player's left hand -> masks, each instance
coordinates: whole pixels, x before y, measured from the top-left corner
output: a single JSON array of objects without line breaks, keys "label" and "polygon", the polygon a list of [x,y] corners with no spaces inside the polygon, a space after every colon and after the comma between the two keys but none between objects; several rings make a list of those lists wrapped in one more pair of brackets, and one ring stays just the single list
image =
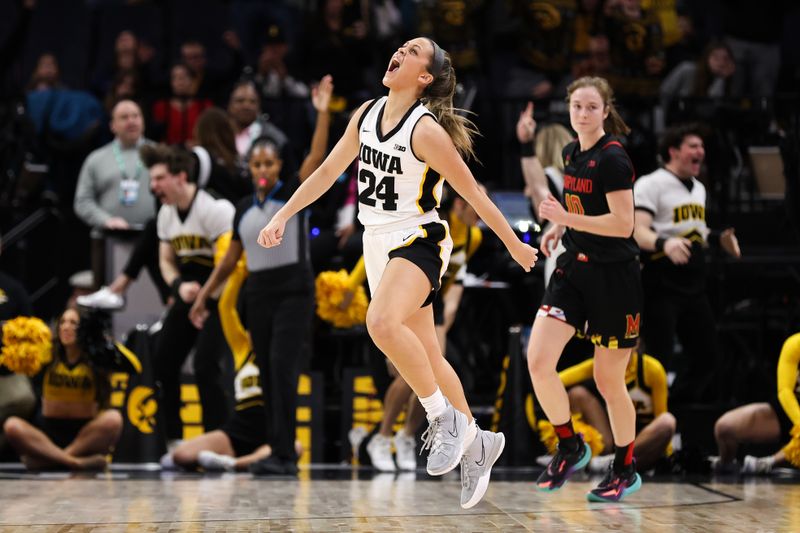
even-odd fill
[{"label": "player's left hand", "polygon": [[566,225],[567,212],[558,200],[552,194],[548,194],[548,197],[543,201],[541,203],[539,207],[539,215],[540,219],[544,219],[560,225]]},{"label": "player's left hand", "polygon": [[724,251],[733,257],[738,259],[741,258],[741,252],[734,228],[727,228],[720,233],[720,245]]}]

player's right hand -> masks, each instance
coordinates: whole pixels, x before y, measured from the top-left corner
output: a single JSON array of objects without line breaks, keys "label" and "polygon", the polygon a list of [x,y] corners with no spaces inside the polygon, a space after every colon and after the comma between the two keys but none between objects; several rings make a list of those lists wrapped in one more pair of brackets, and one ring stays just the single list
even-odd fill
[{"label": "player's right hand", "polygon": [[674,264],[679,265],[687,264],[691,256],[691,241],[683,237],[669,237],[664,243],[664,253]]},{"label": "player's right hand", "polygon": [[257,241],[262,247],[268,248],[280,245],[284,234],[286,221],[277,217],[273,217],[271,221],[260,231]]},{"label": "player's right hand", "polygon": [[538,258],[538,250],[520,241],[518,241],[509,251],[516,262],[519,263],[526,272],[530,272]]}]

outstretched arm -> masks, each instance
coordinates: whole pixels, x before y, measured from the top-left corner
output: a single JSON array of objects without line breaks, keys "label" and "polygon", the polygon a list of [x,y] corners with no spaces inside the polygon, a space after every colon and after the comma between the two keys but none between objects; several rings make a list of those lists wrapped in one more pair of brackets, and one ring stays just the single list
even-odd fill
[{"label": "outstretched arm", "polygon": [[460,196],[472,206],[480,217],[501,239],[513,257],[527,273],[532,268],[537,258],[537,251],[520,241],[500,211],[478,185],[470,170],[458,153],[449,135],[432,117],[424,116],[420,120],[413,132],[412,146],[415,153],[449,182]]},{"label": "outstretched arm", "polygon": [[312,203],[331,187],[334,182],[357,156],[359,147],[358,132],[358,126],[360,118],[368,103],[364,103],[352,117],[343,136],[337,143],[326,159],[300,186],[285,205],[274,215],[272,219],[261,231],[258,238],[258,242],[261,246],[268,247],[279,245],[282,239],[286,221],[298,212]]}]

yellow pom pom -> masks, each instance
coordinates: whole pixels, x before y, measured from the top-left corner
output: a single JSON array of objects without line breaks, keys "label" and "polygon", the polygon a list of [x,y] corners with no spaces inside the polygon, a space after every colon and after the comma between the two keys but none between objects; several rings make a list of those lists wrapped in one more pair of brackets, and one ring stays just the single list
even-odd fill
[{"label": "yellow pom pom", "polygon": [[800,425],[795,425],[791,431],[792,438],[789,442],[783,449],[786,459],[789,462],[795,467],[800,468]]},{"label": "yellow pom pom", "polygon": [[42,366],[50,362],[52,345],[50,328],[40,319],[33,317],[18,317],[4,323],[2,328],[3,338],[3,346],[0,355],[0,363],[13,372],[32,376],[39,372]]},{"label": "yellow pom pom", "polygon": [[366,313],[368,302],[364,288],[359,285],[350,304],[342,310],[341,305],[344,299],[345,292],[351,290],[349,283],[349,277],[345,269],[337,272],[331,271],[322,272],[317,276],[316,283],[317,316],[339,328],[348,328],[365,323]]},{"label": "yellow pom pom", "polygon": [[[590,447],[594,456],[598,455],[604,450],[604,444],[602,434],[595,428],[589,424],[582,421],[582,416],[576,413],[572,417],[574,432],[582,434],[584,440]],[[543,420],[539,420],[538,425],[540,439],[551,455],[555,454],[557,450],[558,439],[553,426],[549,421]]]}]

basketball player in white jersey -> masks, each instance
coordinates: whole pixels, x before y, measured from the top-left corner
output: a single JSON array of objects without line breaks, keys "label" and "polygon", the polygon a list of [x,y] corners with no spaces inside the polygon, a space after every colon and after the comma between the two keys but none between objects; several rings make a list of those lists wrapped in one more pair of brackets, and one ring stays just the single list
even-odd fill
[{"label": "basketball player in white jersey", "polygon": [[280,245],[287,220],[322,195],[355,158],[359,157],[359,218],[364,226],[364,254],[368,280],[373,298],[367,313],[367,328],[375,344],[386,354],[422,402],[430,424],[423,449],[429,449],[427,473],[440,476],[462,462],[462,508],[472,507],[482,498],[488,484],[491,468],[503,450],[504,435],[480,430],[471,415],[460,380],[441,353],[435,331],[431,302],[446,267],[452,246],[446,222],[440,221],[435,209],[440,200],[443,176],[502,240],[513,257],[528,272],[535,263],[538,251],[520,241],[494,204],[480,188],[461,156],[473,155],[471,136],[476,130],[470,121],[455,114],[452,104],[456,78],[448,54],[429,38],[415,38],[405,43],[393,55],[382,81],[389,89],[389,95],[363,104],[354,114],[344,134],[323,164],[304,182],[259,234],[258,243],[266,247]]}]

